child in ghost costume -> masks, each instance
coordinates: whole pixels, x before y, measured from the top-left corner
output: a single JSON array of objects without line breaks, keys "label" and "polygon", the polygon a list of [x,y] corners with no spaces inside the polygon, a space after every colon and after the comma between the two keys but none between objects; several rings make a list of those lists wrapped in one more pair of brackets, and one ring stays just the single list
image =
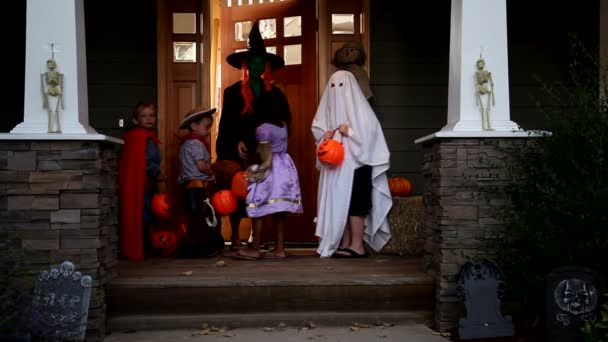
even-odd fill
[{"label": "child in ghost costume", "polygon": [[[353,74],[347,71],[336,71],[329,80],[312,123],[312,132],[316,140],[317,146],[326,138],[337,138],[332,132],[338,129],[345,151],[344,161],[336,167],[331,168],[320,163],[318,159],[316,165],[320,172],[318,192],[316,228],[316,234],[320,239],[319,246],[317,251],[321,257],[337,256],[348,257],[364,257],[363,242],[355,239],[363,240],[374,250],[379,251],[389,240],[391,235],[387,217],[392,204],[386,172],[389,168],[390,154],[379,122],[369,103],[360,88]],[[363,167],[371,168],[371,207],[363,217],[353,217],[350,207],[359,200],[350,197],[354,190],[353,183],[355,171]],[[340,246],[344,234],[351,234],[353,241],[351,245],[358,245],[359,252],[350,247]],[[364,232],[356,232],[353,222],[365,227],[357,227]]]}]

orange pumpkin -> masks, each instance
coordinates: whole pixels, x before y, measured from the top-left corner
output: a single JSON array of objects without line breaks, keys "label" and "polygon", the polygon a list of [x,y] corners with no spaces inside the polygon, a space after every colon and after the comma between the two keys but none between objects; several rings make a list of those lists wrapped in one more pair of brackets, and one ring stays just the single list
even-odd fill
[{"label": "orange pumpkin", "polygon": [[237,207],[237,199],[230,190],[221,190],[213,194],[211,201],[214,208],[217,213],[221,216],[227,215],[232,213],[236,211]]},{"label": "orange pumpkin", "polygon": [[317,153],[319,161],[324,165],[330,167],[335,167],[339,165],[343,162],[345,153],[343,144],[335,140],[331,139],[327,139],[322,142],[319,145]]},{"label": "orange pumpkin", "polygon": [[168,230],[158,230],[151,233],[151,247],[154,249],[160,249],[162,254],[167,255],[171,254],[175,251],[177,247],[178,241],[176,234],[172,231]]},{"label": "orange pumpkin", "polygon": [[164,219],[171,217],[171,209],[166,192],[161,194],[157,194],[153,197],[151,205],[153,213],[159,218]]},{"label": "orange pumpkin", "polygon": [[389,177],[388,180],[390,192],[392,196],[398,196],[405,197],[411,195],[413,190],[411,182],[407,178],[403,177]]},{"label": "orange pumpkin", "polygon": [[244,176],[244,171],[240,171],[233,175],[231,186],[231,190],[233,194],[236,198],[242,198],[242,199],[246,198],[247,194],[247,181]]}]

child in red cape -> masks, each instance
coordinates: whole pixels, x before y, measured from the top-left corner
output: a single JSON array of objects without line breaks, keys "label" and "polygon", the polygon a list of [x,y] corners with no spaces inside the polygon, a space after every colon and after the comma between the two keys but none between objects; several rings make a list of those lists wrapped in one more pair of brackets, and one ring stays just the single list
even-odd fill
[{"label": "child in red cape", "polygon": [[155,107],[152,103],[138,102],[134,108],[132,120],[135,126],[124,134],[124,143],[118,164],[118,186],[120,201],[121,220],[120,225],[120,254],[131,261],[140,261],[144,259],[144,248],[146,231],[144,227],[152,223],[154,218],[151,208],[151,201],[156,189],[156,183],[160,178],[160,166],[161,158],[159,146],[160,142],[155,133],[156,115]]}]

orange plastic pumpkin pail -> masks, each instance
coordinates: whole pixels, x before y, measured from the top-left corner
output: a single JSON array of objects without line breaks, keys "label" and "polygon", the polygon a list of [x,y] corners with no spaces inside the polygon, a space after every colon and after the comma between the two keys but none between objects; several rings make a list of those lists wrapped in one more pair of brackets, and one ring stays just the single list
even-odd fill
[{"label": "orange plastic pumpkin pail", "polygon": [[231,186],[231,190],[235,197],[243,199],[246,198],[247,194],[247,186],[248,184],[243,171],[238,171],[240,172],[235,173],[232,179]]},{"label": "orange plastic pumpkin pail", "polygon": [[320,162],[324,165],[330,167],[336,167],[340,165],[344,160],[345,152],[344,147],[342,143],[332,139],[327,139],[320,143],[317,151],[317,155]]},{"label": "orange plastic pumpkin pail", "polygon": [[151,205],[154,215],[161,219],[165,219],[171,216],[170,206],[166,192],[161,194],[157,194],[153,197]]},{"label": "orange plastic pumpkin pail", "polygon": [[215,210],[220,216],[224,216],[232,213],[236,211],[237,207],[237,199],[233,194],[231,190],[221,190],[213,194],[211,201],[212,205]]}]

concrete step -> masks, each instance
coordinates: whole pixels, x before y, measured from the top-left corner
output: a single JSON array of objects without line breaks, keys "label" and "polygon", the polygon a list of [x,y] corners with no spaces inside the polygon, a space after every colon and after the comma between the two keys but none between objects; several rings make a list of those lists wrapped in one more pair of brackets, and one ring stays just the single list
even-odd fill
[{"label": "concrete step", "polygon": [[373,326],[385,324],[397,325],[410,324],[428,324],[432,319],[432,310],[413,310],[396,312],[382,311],[346,312],[272,312],[221,314],[203,314],[181,315],[176,314],[164,315],[151,314],[147,315],[112,315],[108,320],[108,328],[115,332],[181,329],[200,329],[205,324],[210,327],[234,329],[247,328],[278,327],[282,324],[292,327],[310,327],[310,321],[316,326],[350,326],[355,323]]}]

